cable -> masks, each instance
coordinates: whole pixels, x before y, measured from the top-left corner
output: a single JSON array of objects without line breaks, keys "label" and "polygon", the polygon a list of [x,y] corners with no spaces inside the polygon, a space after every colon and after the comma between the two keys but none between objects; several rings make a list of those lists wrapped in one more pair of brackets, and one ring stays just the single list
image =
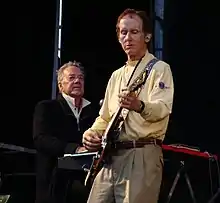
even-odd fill
[{"label": "cable", "polygon": [[[209,171],[210,179],[211,187],[211,191],[212,197],[217,196],[213,194],[212,181],[211,166],[210,162],[213,161],[216,163],[218,178],[218,191],[220,188],[220,171],[218,161],[218,159],[212,155],[211,154],[211,157],[209,153],[210,158],[209,161]],[[217,191],[216,195],[218,193]]]},{"label": "cable", "polygon": [[218,161],[216,158],[214,158],[216,163],[218,176],[218,183],[220,189],[220,171]]},{"label": "cable", "polygon": [[210,182],[211,192],[211,196],[213,196],[213,185],[212,178],[211,165],[212,157],[208,159],[209,167],[209,176]]}]

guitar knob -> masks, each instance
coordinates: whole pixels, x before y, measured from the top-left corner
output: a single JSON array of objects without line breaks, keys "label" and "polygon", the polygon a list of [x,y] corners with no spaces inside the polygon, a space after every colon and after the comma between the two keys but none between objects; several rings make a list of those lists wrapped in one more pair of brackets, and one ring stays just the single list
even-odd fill
[{"label": "guitar knob", "polygon": [[82,168],[85,172],[89,172],[89,169],[87,165],[85,163],[82,167]]},{"label": "guitar knob", "polygon": [[99,101],[99,105],[102,106],[104,99],[102,99]]}]

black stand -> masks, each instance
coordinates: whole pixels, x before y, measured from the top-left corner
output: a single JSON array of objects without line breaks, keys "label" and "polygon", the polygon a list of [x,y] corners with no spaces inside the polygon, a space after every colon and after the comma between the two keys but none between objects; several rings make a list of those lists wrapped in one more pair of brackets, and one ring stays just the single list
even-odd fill
[{"label": "black stand", "polygon": [[189,190],[193,203],[196,203],[196,201],[193,190],[191,185],[190,180],[187,173],[186,172],[184,164],[184,161],[180,161],[180,169],[178,171],[173,183],[168,196],[166,203],[169,203],[171,199],[172,196],[177,184],[179,179],[182,174],[184,175],[186,182],[188,186]]},{"label": "black stand", "polygon": [[208,202],[209,203],[215,203],[215,201],[217,198],[218,196],[219,198],[220,192],[220,188],[218,188],[217,192],[215,194]]}]

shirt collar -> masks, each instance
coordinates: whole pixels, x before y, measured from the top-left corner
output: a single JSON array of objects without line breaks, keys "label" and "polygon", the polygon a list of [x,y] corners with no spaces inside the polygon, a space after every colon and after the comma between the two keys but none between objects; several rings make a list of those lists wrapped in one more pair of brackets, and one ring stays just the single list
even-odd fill
[{"label": "shirt collar", "polygon": [[[138,62],[140,60],[133,60],[135,61],[128,60],[126,63],[126,65],[131,66],[135,66]],[[148,58],[149,54],[148,50],[146,50],[145,54],[142,59],[142,61],[144,61]]]},{"label": "shirt collar", "polygon": [[[76,107],[75,104],[75,98],[72,97],[64,93],[62,93],[62,95],[67,102],[69,104],[74,107]],[[91,102],[87,100],[84,98],[82,98],[82,108],[81,106],[82,109],[90,104]]]}]

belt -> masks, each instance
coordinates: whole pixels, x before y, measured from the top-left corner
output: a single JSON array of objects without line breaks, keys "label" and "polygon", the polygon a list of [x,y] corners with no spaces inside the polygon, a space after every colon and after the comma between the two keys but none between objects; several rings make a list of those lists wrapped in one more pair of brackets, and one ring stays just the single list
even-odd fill
[{"label": "belt", "polygon": [[156,139],[138,139],[140,140],[126,141],[118,141],[113,144],[113,148],[118,149],[126,149],[137,148],[141,148],[145,146],[146,145],[152,144],[162,146],[162,140]]}]

